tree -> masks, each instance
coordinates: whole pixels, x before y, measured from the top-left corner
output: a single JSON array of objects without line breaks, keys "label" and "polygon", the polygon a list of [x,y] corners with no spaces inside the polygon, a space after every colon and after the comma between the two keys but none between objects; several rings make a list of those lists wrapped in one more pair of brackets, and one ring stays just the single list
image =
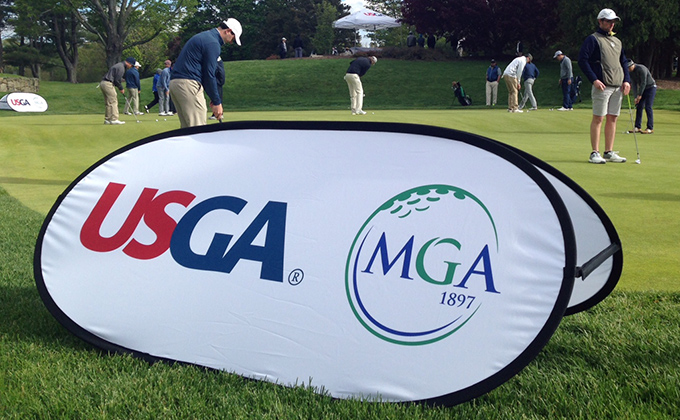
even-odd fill
[{"label": "tree", "polygon": [[105,2],[98,0],[66,0],[85,29],[95,35],[106,51],[106,63],[109,67],[120,61],[124,50],[150,41],[164,31],[173,29],[182,17],[188,15],[194,5],[194,0],[109,0]]},{"label": "tree", "polygon": [[459,40],[465,39],[464,44],[466,50],[489,55],[499,56],[505,51],[514,51],[514,47],[519,39],[533,51],[538,51],[550,45],[557,35],[553,29],[559,17],[557,5],[559,0],[450,0],[446,1],[430,0],[403,0],[402,11],[405,23],[416,26],[417,31],[423,33],[431,33],[444,38],[454,47]]},{"label": "tree", "polygon": [[[615,31],[622,42],[627,56],[635,61],[643,64],[649,68],[654,77],[670,77],[673,57],[680,53],[680,5],[677,0],[614,0],[606,6],[613,9],[622,20],[615,25]],[[585,38],[596,30],[597,26],[596,17],[602,6],[585,0],[562,0],[560,5],[562,19],[560,23],[565,43],[575,46],[570,49],[576,55],[580,46]]]},{"label": "tree", "polygon": [[[397,28],[390,28],[373,32],[369,36],[378,46],[406,46],[406,39],[409,32],[413,30],[409,25],[403,25]],[[402,0],[368,0],[366,3],[368,8],[400,20],[402,19]]]},{"label": "tree", "polygon": [[[45,43],[49,48],[51,52],[56,52],[63,64],[66,71],[68,82],[76,83],[77,76],[78,48],[81,41],[79,34],[80,24],[77,19],[74,12],[57,0],[15,0],[16,19],[15,30],[17,34],[28,37],[35,46],[35,39],[45,38]],[[46,51],[42,51],[43,56]]]},{"label": "tree", "polygon": [[337,8],[330,4],[331,3],[325,0],[315,6],[317,24],[316,27],[316,31],[312,39],[312,42],[317,53],[326,54],[330,53],[333,46],[334,36],[334,31],[332,25],[337,18],[338,14]]},{"label": "tree", "polygon": [[13,0],[0,0],[0,73],[4,72],[3,45],[3,41],[2,36],[4,31],[7,26],[8,21],[11,16],[13,7]]}]

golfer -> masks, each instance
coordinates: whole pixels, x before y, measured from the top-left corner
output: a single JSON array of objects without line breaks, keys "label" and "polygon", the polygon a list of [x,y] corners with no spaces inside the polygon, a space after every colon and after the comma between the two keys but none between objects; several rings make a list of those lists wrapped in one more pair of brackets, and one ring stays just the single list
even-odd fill
[{"label": "golfer", "polygon": [[[592,150],[589,160],[590,163],[601,164],[608,162],[622,163],[627,159],[619,156],[617,152],[613,150],[616,132],[617,119],[619,115],[623,96],[629,94],[631,81],[624,52],[621,41],[614,36],[615,21],[620,19],[612,9],[602,9],[597,16],[598,29],[586,38],[581,48],[578,63],[580,68],[593,85],[591,91],[593,106],[593,115],[590,127],[590,135]],[[605,154],[601,156],[599,150],[602,123],[605,117]]]},{"label": "golfer", "polygon": [[363,106],[363,99],[364,95],[361,77],[364,76],[371,66],[377,62],[377,59],[374,55],[369,57],[360,57],[350,62],[350,65],[344,77],[349,89],[352,115],[363,115],[367,113],[362,110]]},{"label": "golfer", "polygon": [[525,65],[533,59],[530,55],[528,56],[518,56],[509,64],[504,72],[502,77],[506,84],[508,91],[508,112],[517,113],[522,113],[523,111],[519,108],[518,97],[518,93],[521,88],[521,82],[520,82]]},{"label": "golfer", "polygon": [[119,120],[118,99],[116,89],[124,95],[124,90],[121,82],[126,70],[134,66],[136,62],[134,57],[129,57],[124,61],[113,65],[105,75],[99,85],[105,99],[105,124],[118,125],[126,123]]},{"label": "golfer", "polygon": [[[653,109],[653,105],[657,89],[656,83],[649,70],[643,65],[634,63],[633,60],[628,60],[627,64],[632,83],[632,90],[635,96],[636,114],[634,128],[635,132],[643,134],[652,134],[654,125]],[[643,108],[647,116],[647,124],[645,130],[641,130],[642,122],[642,116]]]},{"label": "golfer", "polygon": [[237,45],[241,45],[240,37],[242,33],[242,26],[238,20],[229,18],[217,27],[200,33],[193,36],[182,49],[172,70],[169,91],[176,108],[182,128],[203,125],[207,124],[207,109],[205,104],[204,89],[210,100],[210,105],[216,118],[221,120],[223,115],[223,108],[218,89],[216,74],[222,44],[236,42]]}]

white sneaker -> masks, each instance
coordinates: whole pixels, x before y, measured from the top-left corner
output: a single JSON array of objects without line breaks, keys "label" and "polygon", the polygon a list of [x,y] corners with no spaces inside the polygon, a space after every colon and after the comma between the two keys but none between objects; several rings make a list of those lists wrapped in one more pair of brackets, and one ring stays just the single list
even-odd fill
[{"label": "white sneaker", "polygon": [[609,162],[621,163],[625,163],[626,162],[626,158],[625,157],[621,157],[619,156],[617,151],[611,151],[609,152],[605,152],[604,155],[604,159]]},{"label": "white sneaker", "polygon": [[590,156],[589,161],[590,163],[601,164],[605,164],[606,162],[606,160],[602,158],[598,151],[593,151]]},{"label": "white sneaker", "polygon": [[126,112],[123,114],[128,115],[134,115],[130,112]]},{"label": "white sneaker", "polygon": [[146,105],[144,106],[146,113],[149,113],[149,109]]},{"label": "white sneaker", "polygon": [[516,113],[523,113],[523,110],[519,109],[514,109],[516,110],[512,110],[511,112]]},{"label": "white sneaker", "polygon": [[116,120],[112,120],[114,121],[110,121],[109,124],[114,125],[121,125],[126,123],[124,121]]},{"label": "white sneaker", "polygon": [[207,119],[212,120],[216,120],[217,118],[213,115],[214,116],[211,116]]},{"label": "white sneaker", "polygon": [[531,111],[535,111],[539,109],[537,107],[533,107],[529,110]]},{"label": "white sneaker", "polygon": [[569,108],[561,107],[556,110],[558,111],[567,111],[571,110]]},{"label": "white sneaker", "polygon": [[366,113],[365,111],[361,110],[360,110],[356,112],[358,116],[359,115],[365,115]]},{"label": "white sneaker", "polygon": [[157,115],[162,116],[166,116],[169,115],[165,112],[161,112]]},{"label": "white sneaker", "polygon": [[111,124],[112,123],[108,120],[105,120],[104,124],[107,125]]},{"label": "white sneaker", "polygon": [[140,111],[136,112],[136,115],[144,115],[144,113],[142,112],[138,112]]}]

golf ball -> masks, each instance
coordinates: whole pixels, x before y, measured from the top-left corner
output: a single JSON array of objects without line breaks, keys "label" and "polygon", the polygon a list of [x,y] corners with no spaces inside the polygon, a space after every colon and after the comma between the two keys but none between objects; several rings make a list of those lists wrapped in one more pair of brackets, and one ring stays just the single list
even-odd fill
[{"label": "golf ball", "polygon": [[164,121],[167,121],[167,119],[164,119]]},{"label": "golf ball", "polygon": [[373,116],[375,113],[376,112],[372,112]]},{"label": "golf ball", "polygon": [[160,120],[157,119],[154,121],[158,122]]}]

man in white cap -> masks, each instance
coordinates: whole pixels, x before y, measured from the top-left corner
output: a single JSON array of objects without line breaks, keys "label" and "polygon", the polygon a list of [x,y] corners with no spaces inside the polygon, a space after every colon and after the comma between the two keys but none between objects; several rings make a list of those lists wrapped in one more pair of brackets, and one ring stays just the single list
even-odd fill
[{"label": "man in white cap", "polygon": [[183,48],[173,67],[169,87],[170,94],[175,105],[180,122],[182,128],[207,124],[207,110],[204,95],[204,90],[210,99],[210,105],[216,118],[221,120],[223,116],[223,110],[222,101],[219,94],[216,73],[222,45],[236,41],[236,45],[241,45],[240,37],[242,33],[242,27],[238,20],[229,18],[217,27],[194,35]]},{"label": "man in white cap", "polygon": [[[591,91],[593,106],[593,116],[590,127],[590,135],[592,151],[588,162],[602,164],[608,162],[622,163],[627,159],[619,156],[617,152],[613,150],[616,131],[617,120],[620,110],[623,96],[629,94],[631,81],[624,51],[621,41],[614,36],[615,21],[620,19],[612,9],[602,9],[597,16],[598,27],[597,31],[587,37],[581,48],[578,61],[580,68],[593,85]],[[600,156],[599,147],[602,123],[605,117],[605,154]]]},{"label": "man in white cap", "polygon": [[377,62],[377,59],[374,55],[369,57],[360,57],[350,62],[350,65],[344,77],[349,89],[352,115],[364,115],[367,113],[363,111],[363,96],[364,98],[363,87],[361,77],[364,76],[371,66]]},{"label": "man in white cap", "polygon": [[137,115],[143,115],[139,110],[139,95],[141,92],[141,85],[139,72],[139,68],[141,68],[141,64],[136,60],[134,66],[128,70],[125,74],[127,96],[127,100],[124,112],[127,115],[133,115],[133,113]]},{"label": "man in white cap", "polygon": [[522,55],[517,57],[509,64],[504,72],[502,77],[506,84],[508,91],[508,112],[520,113],[524,112],[519,108],[518,93],[521,88],[521,79],[524,68],[529,61],[530,63],[532,59],[531,55],[526,57]]}]

